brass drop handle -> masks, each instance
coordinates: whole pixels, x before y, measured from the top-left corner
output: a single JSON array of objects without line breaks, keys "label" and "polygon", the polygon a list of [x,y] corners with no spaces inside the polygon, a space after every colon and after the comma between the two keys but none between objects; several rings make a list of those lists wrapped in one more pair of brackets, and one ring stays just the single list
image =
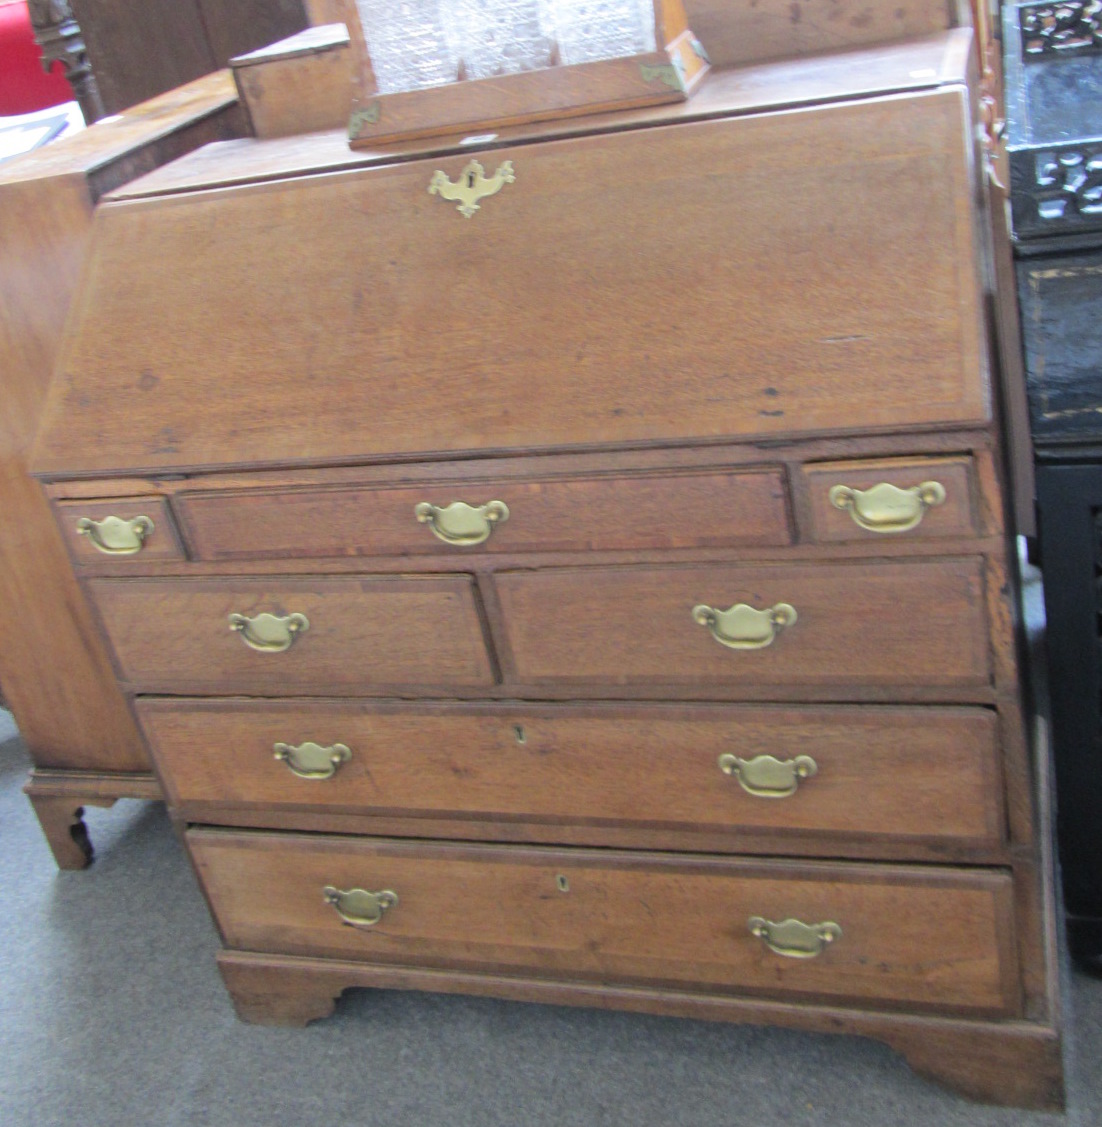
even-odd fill
[{"label": "brass drop handle", "polygon": [[884,481],[864,491],[844,485],[834,485],[829,492],[829,500],[835,508],[849,512],[854,522],[861,528],[877,533],[895,533],[907,531],[916,527],[921,523],[927,509],[944,504],[947,495],[944,485],[935,481],[926,481],[905,490]]},{"label": "brass drop handle", "polygon": [[730,753],[719,756],[718,764],[723,773],[736,779],[746,792],[757,797],[781,798],[796,794],[800,780],[812,777],[818,773],[818,765],[812,757],[803,755],[783,761],[769,755],[760,755],[747,761]]},{"label": "brass drop handle", "polygon": [[496,524],[506,521],[509,517],[509,509],[503,501],[492,500],[486,504],[475,507],[460,501],[453,502],[445,507],[440,507],[428,502],[421,502],[414,507],[417,522],[427,524],[437,538],[451,545],[463,547],[477,546],[487,540]]},{"label": "brass drop handle", "polygon": [[351,751],[347,746],[339,743],[326,747],[310,742],[295,746],[280,742],[274,745],[274,758],[285,763],[291,772],[298,777],[307,780],[325,780],[333,777],[339,767],[351,759]]},{"label": "brass drop handle", "polygon": [[703,604],[693,607],[692,618],[699,624],[707,627],[717,642],[732,649],[749,650],[761,649],[771,645],[781,630],[797,621],[796,609],[787,603],[780,603],[764,610],[758,610],[746,604],[739,603],[724,611]]},{"label": "brass drop handle", "polygon": [[146,539],[154,532],[154,522],[147,516],[141,515],[128,519],[110,515],[99,521],[86,517],[79,518],[76,524],[76,533],[87,537],[98,551],[108,555],[127,556],[140,552]]},{"label": "brass drop handle", "polygon": [[792,918],[779,922],[773,922],[754,915],[748,922],[749,930],[752,935],[763,940],[770,950],[779,955],[790,958],[807,959],[819,956],[826,947],[842,937],[842,930],[839,925],[831,921],[810,925]]},{"label": "brass drop handle", "polygon": [[281,617],[266,613],[251,617],[232,612],[228,617],[230,631],[239,633],[247,646],[260,653],[278,653],[288,650],[298,635],[309,629],[309,622],[305,615],[297,613]]},{"label": "brass drop handle", "polygon": [[397,905],[399,901],[396,893],[390,890],[372,892],[356,888],[345,891],[332,886],[325,886],[322,891],[324,901],[332,906],[343,921],[351,926],[365,928],[374,926],[380,922],[387,910]]}]

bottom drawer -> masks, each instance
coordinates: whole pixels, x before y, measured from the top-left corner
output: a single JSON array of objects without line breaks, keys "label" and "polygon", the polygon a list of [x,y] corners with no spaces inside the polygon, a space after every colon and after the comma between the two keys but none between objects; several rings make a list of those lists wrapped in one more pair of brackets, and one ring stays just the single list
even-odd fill
[{"label": "bottom drawer", "polygon": [[1001,871],[727,859],[699,856],[399,841],[193,828],[187,840],[227,946],[237,949],[427,967],[536,975],[569,980],[648,984],[742,994],[781,996],[1004,1015],[1018,1012],[1011,878]]}]

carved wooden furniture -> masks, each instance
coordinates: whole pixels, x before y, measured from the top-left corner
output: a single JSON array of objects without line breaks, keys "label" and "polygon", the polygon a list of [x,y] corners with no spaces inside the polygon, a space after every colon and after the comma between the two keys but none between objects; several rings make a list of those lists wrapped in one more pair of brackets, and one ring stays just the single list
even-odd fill
[{"label": "carved wooden furniture", "polygon": [[1054,1108],[1063,1099],[1050,906],[1018,680],[998,429],[988,364],[971,33],[959,31],[865,53],[710,75],[691,103],[501,129],[490,148],[439,138],[358,153],[327,135],[215,145],[117,192],[102,207],[34,460],[166,787],[225,944],[218,962],[242,1018],[296,1024],[324,1015],[350,985],[447,990],[863,1034],[890,1042],[918,1069],[980,1099]]},{"label": "carved wooden furniture", "polygon": [[1102,335],[1097,324],[1102,282],[1102,24],[1096,6],[1075,1],[1058,5],[1034,3],[1006,8],[1004,15],[1013,223],[1030,418],[1038,466],[1039,547],[1044,573],[1054,748],[1058,788],[1057,821],[1070,951],[1082,965],[1097,972],[1102,963],[1102,868],[1096,843],[1102,814],[1102,686],[1097,653],[1098,513],[1102,456]]},{"label": "carved wooden furniture", "polygon": [[0,593],[0,683],[35,764],[27,790],[60,867],[81,868],[92,855],[80,816],[82,805],[110,805],[119,797],[156,797],[160,793],[143,746],[90,613],[74,579],[66,551],[39,486],[27,475],[27,460],[46,393],[63,324],[84,263],[95,204],[104,193],[142,173],[210,141],[238,136],[241,128],[232,80],[224,73],[205,78],[65,140],[0,166],[0,386],[4,405],[0,415]]}]

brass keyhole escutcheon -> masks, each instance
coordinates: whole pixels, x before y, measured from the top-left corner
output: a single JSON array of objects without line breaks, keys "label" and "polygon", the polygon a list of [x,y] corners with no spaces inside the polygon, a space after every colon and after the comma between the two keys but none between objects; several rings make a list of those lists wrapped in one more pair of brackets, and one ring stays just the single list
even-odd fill
[{"label": "brass keyhole escutcheon", "polygon": [[517,743],[522,745],[526,743],[527,738],[525,730],[523,726],[518,724],[519,725],[514,725],[513,731]]},{"label": "brass keyhole escutcheon", "polygon": [[564,875],[561,874],[556,876],[556,886],[559,891],[563,893],[568,893],[570,890],[570,886],[568,878]]},{"label": "brass keyhole escutcheon", "polygon": [[479,201],[497,194],[504,186],[516,182],[512,161],[504,161],[492,176],[487,177],[483,165],[476,160],[472,160],[464,168],[455,182],[451,181],[445,172],[438,170],[433,173],[428,189],[429,193],[457,203],[457,210],[468,219],[481,209]]}]

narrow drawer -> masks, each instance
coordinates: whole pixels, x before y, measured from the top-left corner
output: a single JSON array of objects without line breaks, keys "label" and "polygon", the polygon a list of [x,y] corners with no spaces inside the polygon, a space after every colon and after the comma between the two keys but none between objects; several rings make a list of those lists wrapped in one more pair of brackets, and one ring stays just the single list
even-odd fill
[{"label": "narrow drawer", "polygon": [[990,679],[982,561],[978,556],[904,561],[753,566],[691,566],[566,569],[501,573],[496,579],[515,676],[519,682],[600,683],[608,685],[710,687],[719,694],[744,694],[756,686],[814,687],[843,686],[860,695],[879,688],[981,686]]},{"label": "narrow drawer", "polygon": [[469,576],[429,577],[386,577],[317,579],[95,579],[88,584],[114,649],[121,676],[136,691],[257,694],[370,692],[379,687],[486,686],[494,680]]},{"label": "narrow drawer", "polygon": [[969,457],[847,461],[807,465],[802,469],[811,500],[812,537],[820,542],[864,539],[958,537],[975,535],[972,464]]},{"label": "narrow drawer", "polygon": [[656,829],[730,833],[730,849],[738,848],[739,831],[776,830],[851,840],[996,843],[1002,834],[995,714],[981,709],[917,707],[617,706],[495,705],[164,700],[145,698],[137,703],[138,715],[175,806],[220,805],[252,809],[260,820],[277,808],[524,825],[525,838],[553,842],[563,826],[571,826],[575,842],[606,827],[637,830],[641,840]]},{"label": "narrow drawer", "polygon": [[659,474],[542,480],[499,480],[443,483],[394,488],[266,489],[185,494],[178,501],[198,558],[209,560],[434,554],[454,556],[472,552],[569,551],[784,545],[791,541],[783,477],[779,471],[741,472],[719,470],[705,473]]},{"label": "narrow drawer", "polygon": [[161,497],[146,497],[109,500],[58,502],[55,509],[60,526],[74,562],[83,567],[104,569],[110,565],[184,559],[183,548],[167,501]]},{"label": "narrow drawer", "polygon": [[[462,845],[268,833],[191,830],[186,837],[228,948],[508,974],[524,973],[569,980],[654,984],[708,991],[853,1001],[928,1009],[1008,1014],[1016,1010],[1012,881],[1003,871],[761,861],[639,853]],[[379,902],[351,903],[336,893],[390,893]],[[793,920],[808,926],[786,936],[766,926]],[[769,933],[780,953],[752,930]],[[349,926],[337,910],[365,922]]]}]

